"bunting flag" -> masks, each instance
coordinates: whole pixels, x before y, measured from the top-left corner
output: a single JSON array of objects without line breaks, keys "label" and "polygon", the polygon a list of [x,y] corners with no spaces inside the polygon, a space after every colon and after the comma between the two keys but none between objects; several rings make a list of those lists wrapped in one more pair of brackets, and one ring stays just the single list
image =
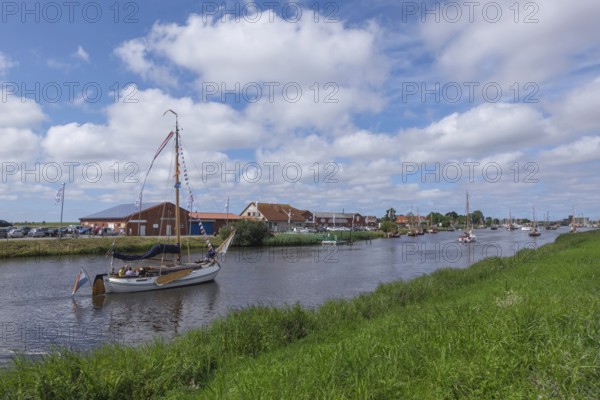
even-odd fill
[{"label": "bunting flag", "polygon": [[172,130],[167,136],[166,139],[162,142],[154,156],[153,161],[155,160],[164,148],[168,143],[171,138],[172,138],[174,134]]},{"label": "bunting flag", "polygon": [[184,155],[183,146],[181,143],[179,150],[183,180],[188,191],[188,209],[189,207],[191,212],[192,210],[194,199],[193,192],[189,180],[189,175],[186,164]]},{"label": "bunting flag", "polygon": [[86,273],[82,267],[79,273],[76,278],[74,286],[72,292],[72,297],[74,297],[76,292],[86,283],[91,283]]},{"label": "bunting flag", "polygon": [[[192,211],[191,209],[194,201],[194,197],[192,189],[189,180],[189,176],[185,160],[183,148],[183,142],[180,138],[180,143],[178,153],[180,157],[181,163],[181,171],[185,185],[188,191],[188,208]],[[206,236],[205,240],[206,246],[210,249],[214,248],[206,235],[206,231],[201,221],[198,219],[200,234]],[[181,182],[175,185],[180,188],[182,187]]]},{"label": "bunting flag", "polygon": [[60,204],[63,198],[63,188],[65,187],[60,187],[62,188],[59,188],[56,194],[55,199],[55,204]]}]

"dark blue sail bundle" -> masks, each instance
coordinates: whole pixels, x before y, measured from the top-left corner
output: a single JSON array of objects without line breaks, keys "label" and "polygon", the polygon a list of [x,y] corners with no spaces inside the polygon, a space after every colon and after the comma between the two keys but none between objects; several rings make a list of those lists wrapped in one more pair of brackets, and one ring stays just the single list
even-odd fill
[{"label": "dark blue sail bundle", "polygon": [[180,254],[181,250],[179,245],[165,244],[159,244],[161,243],[155,245],[149,250],[145,253],[140,255],[132,255],[114,252],[113,257],[125,261],[135,261],[147,259],[154,257],[160,254]]}]

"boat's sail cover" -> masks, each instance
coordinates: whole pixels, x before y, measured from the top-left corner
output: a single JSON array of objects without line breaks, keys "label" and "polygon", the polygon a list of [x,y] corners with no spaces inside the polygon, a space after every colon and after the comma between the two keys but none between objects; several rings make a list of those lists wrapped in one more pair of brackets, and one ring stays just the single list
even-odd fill
[{"label": "boat's sail cover", "polygon": [[154,257],[160,254],[180,254],[181,251],[179,245],[167,244],[159,244],[161,243],[155,245],[149,250],[145,253],[140,255],[132,255],[114,252],[113,257],[121,260],[130,261],[135,261],[142,260]]}]

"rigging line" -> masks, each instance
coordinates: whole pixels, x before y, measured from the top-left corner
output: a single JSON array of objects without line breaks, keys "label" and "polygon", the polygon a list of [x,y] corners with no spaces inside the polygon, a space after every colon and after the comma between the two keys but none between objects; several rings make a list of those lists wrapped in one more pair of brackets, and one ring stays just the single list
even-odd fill
[{"label": "rigging line", "polygon": [[[221,210],[222,208],[223,207],[219,205],[215,199],[218,197],[211,189],[210,185],[203,185],[203,186],[206,190],[209,196],[208,196],[213,205],[217,210]],[[190,163],[191,161],[192,166],[195,171],[202,171],[202,169],[198,167],[195,163],[193,158],[192,157]],[[183,146],[183,142],[180,138],[180,146]],[[189,155],[190,152],[186,150],[186,151]],[[204,181],[202,180],[202,176],[201,179],[203,183]]]}]

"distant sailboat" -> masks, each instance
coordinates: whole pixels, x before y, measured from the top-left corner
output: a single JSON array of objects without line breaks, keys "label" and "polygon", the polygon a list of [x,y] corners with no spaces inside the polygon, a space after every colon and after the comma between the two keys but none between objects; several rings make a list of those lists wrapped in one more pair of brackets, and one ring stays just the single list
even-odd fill
[{"label": "distant sailboat", "polygon": [[472,232],[473,228],[470,220],[469,207],[469,196],[467,190],[466,195],[466,207],[465,224],[465,228],[463,232],[459,237],[459,242],[464,243],[470,243],[476,241],[476,236]]},{"label": "distant sailboat", "polygon": [[541,235],[541,232],[538,230],[536,220],[535,211],[535,207],[533,207],[533,220],[532,222],[531,229],[528,234],[531,237],[536,237]]},{"label": "distant sailboat", "polygon": [[507,226],[507,230],[511,230],[509,231],[515,230],[517,229],[515,225],[513,223],[512,216],[510,212],[509,213],[509,221]]}]

